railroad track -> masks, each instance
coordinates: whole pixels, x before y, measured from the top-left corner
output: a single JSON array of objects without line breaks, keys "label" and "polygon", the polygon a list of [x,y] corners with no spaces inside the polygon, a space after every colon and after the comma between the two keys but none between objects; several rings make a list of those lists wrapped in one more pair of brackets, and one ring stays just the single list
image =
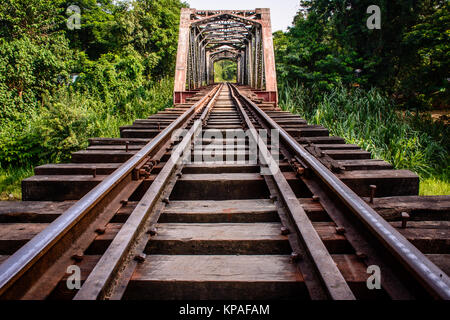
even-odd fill
[{"label": "railroad track", "polygon": [[[86,300],[109,299],[304,299],[322,300],[450,298],[448,271],[450,197],[417,198],[419,178],[409,171],[395,170],[386,162],[372,159],[369,153],[336,137],[330,137],[327,128],[308,125],[303,119],[277,108],[275,104],[260,99],[250,87],[221,84],[203,88],[183,103],[121,129],[121,139],[91,139],[88,150],[74,153],[71,164],[46,165],[35,169],[36,176],[23,181],[24,202],[0,203],[0,299],[67,299]],[[81,269],[81,288],[69,289],[67,284],[73,265]],[[374,266],[381,271],[381,289],[367,287]]]}]

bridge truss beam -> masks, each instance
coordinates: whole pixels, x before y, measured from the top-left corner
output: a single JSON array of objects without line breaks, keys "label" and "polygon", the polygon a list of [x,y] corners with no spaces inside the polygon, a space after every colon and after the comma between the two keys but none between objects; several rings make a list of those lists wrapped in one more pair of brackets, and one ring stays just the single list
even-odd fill
[{"label": "bridge truss beam", "polygon": [[199,10],[183,7],[181,15],[174,94],[175,103],[182,103],[199,88],[214,83],[214,63],[225,59],[235,61],[237,65],[237,80],[239,84],[247,85],[257,90],[269,92],[272,101],[277,101],[277,87],[274,52],[270,16],[270,9],[240,10]]}]

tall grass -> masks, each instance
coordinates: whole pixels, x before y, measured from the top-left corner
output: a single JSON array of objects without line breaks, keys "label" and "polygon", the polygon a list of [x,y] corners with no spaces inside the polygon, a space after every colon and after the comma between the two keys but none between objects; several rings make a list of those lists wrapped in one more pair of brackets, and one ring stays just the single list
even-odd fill
[{"label": "tall grass", "polygon": [[414,171],[421,177],[422,183],[421,194],[450,194],[450,186],[449,128],[443,124],[434,122],[429,118],[409,113],[403,114],[396,109],[394,103],[387,97],[375,89],[368,91],[357,89],[348,89],[342,86],[338,86],[327,92],[322,91],[315,87],[307,88],[297,85],[290,85],[285,83],[280,86],[280,106],[284,109],[298,114],[305,118],[309,123],[322,125],[330,129],[331,134],[342,137],[349,143],[353,143],[372,153],[374,157],[386,160],[397,169],[408,169]]}]

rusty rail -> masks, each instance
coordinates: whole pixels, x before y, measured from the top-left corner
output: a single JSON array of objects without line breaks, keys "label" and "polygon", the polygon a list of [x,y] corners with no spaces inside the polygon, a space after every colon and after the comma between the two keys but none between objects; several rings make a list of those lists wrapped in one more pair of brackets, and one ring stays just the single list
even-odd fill
[{"label": "rusty rail", "polygon": [[[202,124],[220,92],[221,84],[204,110],[200,119],[195,121],[193,126],[183,140],[177,147],[170,159],[143,197],[107,250],[75,297],[75,300],[91,300],[104,299],[106,295],[115,289],[113,279],[117,279],[120,275],[119,269],[125,264],[126,259],[125,257],[133,254],[133,243],[145,232],[144,228],[147,220],[150,220],[150,215],[155,214],[154,208],[169,180],[174,173],[176,167],[180,165],[187,148],[190,148],[190,143],[198,132],[202,128]],[[113,294],[113,296],[120,298],[121,294]]]},{"label": "rusty rail", "polygon": [[299,236],[304,243],[308,253],[311,257],[330,298],[334,300],[355,300],[355,297],[322,241],[296,196],[274,159],[269,153],[267,146],[260,138],[258,133],[240,102],[233,92],[236,87],[232,87],[232,96],[246,123],[250,130],[253,140],[257,142],[260,153],[265,166],[267,165],[284,201],[285,204],[294,222]]},{"label": "rusty rail", "polygon": [[[63,255],[73,243],[73,238],[77,237],[82,230],[78,230],[81,223],[85,218],[92,222],[92,212],[99,213],[106,205],[101,202],[109,196],[116,187],[120,185],[146,157],[171,138],[171,134],[182,125],[197,111],[205,105],[218,90],[220,86],[215,86],[212,90],[165,129],[130,159],[109,176],[45,229],[5,261],[0,267],[0,298],[15,298],[22,297],[32,285],[31,281],[36,281],[56,259]],[[24,283],[20,285],[15,284],[21,278]],[[12,294],[7,292],[15,283]],[[23,277],[26,273],[28,277]]]},{"label": "rusty rail", "polygon": [[341,200],[351,211],[368,229],[400,262],[434,297],[442,299],[450,300],[450,278],[439,268],[432,262],[374,210],[360,197],[339,179],[319,161],[307,151],[291,136],[252,101],[247,97],[241,93],[237,87],[232,85],[234,89],[245,102],[249,106],[264,119],[271,128],[278,131],[282,139],[315,173]]}]

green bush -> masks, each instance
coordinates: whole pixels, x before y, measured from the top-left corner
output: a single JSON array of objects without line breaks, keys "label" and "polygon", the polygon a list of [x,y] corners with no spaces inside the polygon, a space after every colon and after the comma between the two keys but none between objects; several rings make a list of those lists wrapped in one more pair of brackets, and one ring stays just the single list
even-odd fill
[{"label": "green bush", "polygon": [[120,110],[114,106],[110,106],[98,96],[81,93],[70,88],[61,89],[41,107],[35,109],[27,114],[18,113],[22,116],[19,121],[4,121],[0,130],[0,163],[2,167],[31,165],[47,162],[62,162],[70,160],[71,153],[86,147],[90,137],[119,137],[119,127],[130,123],[137,118],[146,117],[172,105],[173,79],[165,78],[153,84],[139,87],[124,97],[122,92],[110,93],[110,100],[122,106]]}]

